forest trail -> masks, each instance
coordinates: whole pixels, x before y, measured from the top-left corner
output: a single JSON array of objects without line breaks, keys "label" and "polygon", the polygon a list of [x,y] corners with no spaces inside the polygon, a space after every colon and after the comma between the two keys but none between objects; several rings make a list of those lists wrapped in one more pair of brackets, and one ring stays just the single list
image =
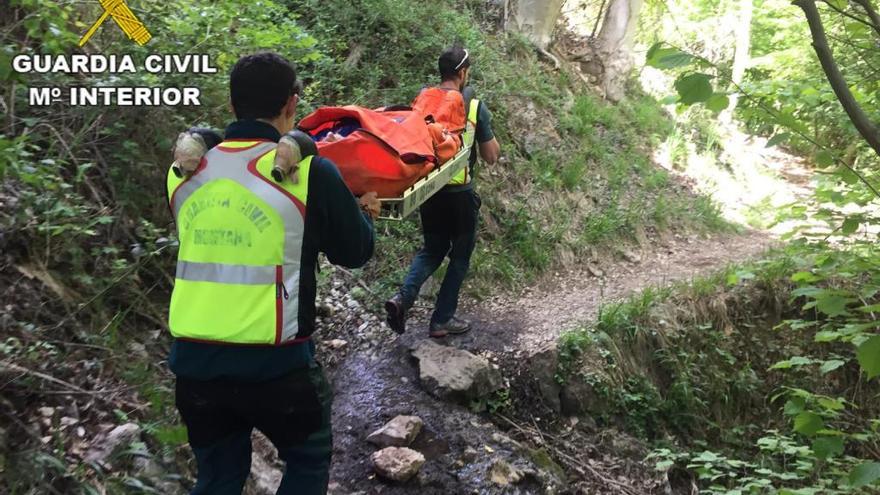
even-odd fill
[{"label": "forest trail", "polygon": [[[522,449],[484,415],[476,414],[465,407],[441,401],[426,394],[418,384],[418,371],[409,355],[409,349],[426,335],[426,311],[422,310],[409,322],[407,334],[397,337],[383,329],[389,339],[378,353],[355,351],[330,369],[335,392],[334,413],[334,459],[332,473],[335,493],[541,493],[540,484],[518,484],[517,491],[496,487],[490,481],[487,474],[495,460],[503,459],[515,466],[528,466]],[[707,238],[680,238],[658,243],[641,254],[639,263],[623,260],[601,268],[607,276],[593,277],[586,269],[557,274],[516,296],[504,296],[465,307],[462,312],[475,325],[470,334],[448,339],[443,343],[483,355],[501,366],[502,374],[510,376],[517,371],[509,368],[546,343],[553,341],[564,331],[595,316],[602,304],[620,300],[644,288],[689,280],[759,255],[771,244],[771,238],[759,231],[740,234],[717,235]],[[416,481],[403,485],[387,485],[374,477],[368,456],[376,449],[364,441],[367,435],[398,414],[417,415],[425,421],[425,428],[413,447],[429,459]],[[632,485],[646,488],[650,481],[641,476],[631,460],[616,458],[616,453],[608,452],[609,459],[597,458],[590,461],[595,469],[613,478],[623,475]],[[463,466],[460,460],[468,447],[482,454]]]},{"label": "forest trail", "polygon": [[[545,481],[538,474],[528,475],[535,464],[529,459],[529,449],[510,437],[489,416],[472,412],[469,408],[436,399],[425,392],[419,384],[418,370],[409,350],[426,337],[431,300],[423,299],[413,310],[404,335],[394,335],[381,320],[383,315],[372,314],[352,300],[345,290],[352,283],[347,272],[332,269],[333,288],[324,302],[336,307],[333,318],[322,320],[320,352],[334,387],[334,456],[331,474],[331,494],[484,493],[544,493]],[[643,240],[640,247],[620,250],[617,257],[604,255],[605,264],[587,264],[547,276],[522,292],[501,294],[483,301],[464,300],[458,312],[474,324],[471,333],[445,339],[439,342],[481,355],[500,367],[502,374],[509,379],[522,373],[527,357],[557,340],[562,333],[593,320],[603,304],[619,301],[648,287],[659,287],[690,280],[760,256],[774,244],[775,232],[743,228],[739,232],[696,235],[662,234]],[[652,493],[661,488],[628,435],[609,432],[605,441],[601,433],[581,447],[593,474],[579,477],[578,488],[588,493],[613,492],[608,480],[620,480],[636,493]],[[388,484],[375,477],[369,458],[376,448],[365,441],[368,435],[399,414],[420,416],[426,425],[412,447],[425,455],[427,462],[415,480],[405,484]],[[759,154],[752,163],[773,180],[772,194],[787,193],[790,199],[810,193],[800,173],[800,164],[774,149],[770,155],[762,146],[741,146],[746,154]],[[251,486],[251,494],[272,493],[281,476],[280,464],[263,456],[272,449],[261,440],[254,468],[256,483]],[[501,487],[491,481],[489,472],[496,461],[503,460],[527,473],[523,481],[514,486]],[[738,212],[760,201],[748,187],[741,187],[741,201],[732,201],[729,194],[721,203],[726,210]],[[696,180],[684,173],[678,179],[690,182]],[[475,457],[465,455],[465,451],[480,453]]]},{"label": "forest trail", "polygon": [[579,267],[565,273],[558,273],[517,295],[501,295],[464,310],[475,320],[476,331],[457,340],[469,347],[519,355],[525,355],[558,338],[561,333],[593,320],[602,305],[621,300],[647,287],[660,287],[679,282],[687,282],[696,277],[713,273],[732,263],[747,261],[765,252],[772,243],[772,237],[760,231],[748,231],[741,234],[716,234],[704,237],[692,236],[658,240],[642,251],[627,251],[626,258],[604,266],[589,266]]}]

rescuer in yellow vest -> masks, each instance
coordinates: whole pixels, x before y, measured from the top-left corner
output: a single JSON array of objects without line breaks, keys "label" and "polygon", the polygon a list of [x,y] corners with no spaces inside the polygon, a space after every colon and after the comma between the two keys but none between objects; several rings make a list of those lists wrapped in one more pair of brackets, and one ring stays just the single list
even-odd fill
[{"label": "rescuer in yellow vest", "polygon": [[[478,219],[481,201],[474,189],[473,174],[478,155],[490,165],[496,163],[500,155],[500,147],[491,128],[491,114],[483,102],[472,100],[472,91],[467,86],[472,59],[467,49],[456,45],[443,52],[439,58],[438,65],[441,81],[439,89],[460,94],[465,101],[465,110],[471,123],[475,120],[476,126],[469,166],[455,177],[450,183],[421,206],[420,213],[424,242],[423,248],[418,252],[398,293],[385,303],[388,325],[399,334],[404,331],[408,311],[415,301],[422,285],[439,267],[448,255],[450,261],[439,291],[429,327],[429,336],[435,338],[467,332],[471,324],[456,316],[460,288],[467,273],[475,244]],[[471,136],[465,135],[465,142],[470,142]]]},{"label": "rescuer in yellow vest", "polygon": [[168,364],[177,377],[176,400],[197,462],[198,478],[192,494],[240,494],[251,469],[251,430],[258,428],[273,442],[287,468],[277,494],[323,494],[327,490],[331,452],[330,391],[322,370],[314,361],[315,297],[318,252],[324,252],[330,262],[352,268],[364,265],[372,255],[374,243],[373,221],[381,207],[373,192],[357,200],[347,188],[333,162],[313,155],[301,160],[295,177],[273,178],[272,171],[278,140],[294,128],[298,87],[295,69],[285,58],[273,53],[261,53],[240,58],[230,76],[231,105],[237,120],[228,126],[224,141],[211,149],[193,172],[181,177],[169,170],[167,182],[169,204],[177,226],[180,245],[175,284],[170,303],[169,326],[174,337]]}]

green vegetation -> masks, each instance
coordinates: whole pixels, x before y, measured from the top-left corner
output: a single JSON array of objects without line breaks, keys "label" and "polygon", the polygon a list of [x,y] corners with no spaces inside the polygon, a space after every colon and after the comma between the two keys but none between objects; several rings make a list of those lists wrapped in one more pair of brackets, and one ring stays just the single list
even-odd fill
[{"label": "green vegetation", "polygon": [[[608,253],[662,231],[734,231],[711,198],[694,194],[675,174],[654,165],[654,151],[664,149],[670,170],[687,170],[691,156],[707,156],[717,168],[736,168],[735,158],[721,160],[732,123],[802,156],[817,170],[815,201],[750,211],[749,223],[797,222],[786,247],[768,259],[685,285],[647,290],[625,302],[604,307],[595,324],[561,337],[559,382],[588,384],[602,403],[590,412],[604,424],[618,424],[657,444],[652,460],[660,471],[691,471],[706,493],[831,493],[874,488],[880,476],[880,392],[877,387],[880,370],[880,252],[876,250],[878,158],[842,109],[812,51],[801,12],[782,0],[756,0],[752,35],[745,40],[752,59],[738,76],[734,46],[742,44],[716,28],[733,3],[712,0],[648,2],[640,20],[646,68],[663,81],[649,95],[635,88],[617,105],[607,103],[584,82],[583,58],[553,71],[525,37],[500,30],[499,15],[483,2],[459,0],[448,3],[407,0],[265,0],[258,2],[134,2],[156,36],[147,48],[136,47],[116,29],[102,29],[89,46],[96,51],[143,58],[147,53],[208,53],[221,75],[91,75],[89,85],[200,86],[204,105],[199,108],[28,108],[26,86],[79,85],[81,76],[12,73],[9,62],[16,53],[69,53],[99,5],[45,0],[11,0],[0,13],[0,269],[4,311],[0,319],[0,491],[7,493],[160,493],[162,488],[130,474],[136,460],[155,459],[186,477],[192,471],[162,357],[167,351],[166,304],[174,276],[175,240],[164,198],[164,177],[174,136],[189,125],[220,126],[228,120],[226,72],[241,54],[267,49],[281,52],[297,63],[306,84],[302,112],[337,103],[375,106],[408,103],[421,87],[434,83],[436,54],[456,40],[466,43],[474,57],[473,85],[494,114],[494,127],[505,153],[501,164],[479,170],[478,187],[485,203],[469,289],[473,295],[520,287],[544,273]],[[873,122],[880,120],[880,53],[866,0],[820,2],[832,48],[857,102]],[[420,242],[418,219],[380,224],[376,261],[354,273],[357,297],[375,302],[394,291]],[[117,455],[111,467],[82,463],[83,439],[98,437],[101,424],[139,423],[146,440]],[[506,409],[514,402],[506,388],[479,408]],[[558,471],[546,450],[532,452],[536,462]],[[656,91],[672,94],[658,102]],[[731,116],[723,112],[738,99]]]},{"label": "green vegetation", "polygon": [[708,493],[751,493],[774,487],[788,493],[843,493],[859,485],[862,470],[871,470],[880,445],[877,375],[880,358],[877,347],[875,310],[878,279],[873,245],[850,251],[829,251],[827,246],[798,244],[752,265],[732,268],[716,276],[660,291],[648,290],[624,302],[605,307],[594,326],[564,335],[560,344],[560,377],[563,382],[586,379],[608,404],[597,406],[604,421],[622,423],[626,430],[653,440],[659,448],[652,456],[662,471],[676,466],[694,470]]},{"label": "green vegetation", "polygon": [[[0,214],[3,286],[14,288],[6,294],[0,360],[21,371],[4,389],[3,444],[21,446],[13,452],[0,451],[0,465],[8,476],[0,482],[0,492],[162,491],[126,473],[134,457],[161,459],[187,473],[183,430],[174,411],[170,377],[160,358],[167,352],[166,307],[175,257],[174,232],[165,206],[164,177],[174,136],[189,125],[221,126],[228,120],[225,74],[240,55],[262,49],[277,50],[297,62],[306,83],[302,114],[320,105],[342,103],[369,106],[408,103],[422,86],[434,83],[436,54],[455,40],[465,41],[476,59],[473,83],[494,113],[494,128],[505,151],[506,162],[480,173],[480,191],[485,201],[481,239],[473,264],[473,288],[480,291],[523,284],[559,263],[561,251],[582,256],[595,244],[632,240],[637,229],[717,229],[720,220],[708,200],[683,193],[666,174],[650,165],[650,147],[672,128],[671,121],[652,99],[642,96],[614,108],[588,92],[571,73],[546,71],[524,38],[492,29],[495,21],[475,2],[427,3],[410,0],[216,2],[198,5],[184,2],[141,2],[139,13],[155,36],[147,48],[136,47],[116,29],[101,29],[90,44],[95,50],[142,59],[147,53],[208,53],[221,75],[92,75],[89,84],[200,86],[204,105],[198,109],[146,108],[27,108],[26,86],[75,85],[78,77],[48,74],[21,76],[8,70],[16,53],[69,53],[87,24],[99,15],[98,4],[14,0],[0,16],[0,91],[4,120],[0,127]],[[125,453],[112,471],[79,463],[74,437],[61,435],[44,444],[38,429],[20,425],[11,415],[29,418],[44,404],[59,404],[63,395],[39,396],[46,383],[44,375],[75,385],[120,391],[125,407],[114,414],[101,399],[78,420],[87,426],[121,418],[141,424],[147,441],[138,451]],[[420,241],[417,219],[377,225],[380,238],[376,262],[354,274],[383,296],[395,289]],[[499,396],[492,406],[503,407],[508,399]]]}]

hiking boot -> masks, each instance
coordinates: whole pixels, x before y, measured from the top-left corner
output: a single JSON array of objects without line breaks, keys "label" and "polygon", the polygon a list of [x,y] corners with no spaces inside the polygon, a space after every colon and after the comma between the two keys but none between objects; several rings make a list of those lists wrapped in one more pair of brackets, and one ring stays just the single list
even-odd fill
[{"label": "hiking boot", "polygon": [[391,329],[398,334],[402,334],[405,332],[408,307],[404,304],[402,296],[398,293],[393,296],[392,298],[385,302],[385,309],[387,314],[386,321]]},{"label": "hiking boot", "polygon": [[445,323],[439,324],[431,323],[429,330],[429,336],[433,338],[442,338],[448,335],[457,335],[467,333],[471,328],[470,322],[454,317]]}]

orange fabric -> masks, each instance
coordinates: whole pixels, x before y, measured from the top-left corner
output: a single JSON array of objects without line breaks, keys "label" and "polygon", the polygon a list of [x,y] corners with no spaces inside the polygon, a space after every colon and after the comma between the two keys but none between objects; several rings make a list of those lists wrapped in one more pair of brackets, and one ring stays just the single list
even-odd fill
[{"label": "orange fabric", "polygon": [[434,144],[435,153],[438,163],[444,163],[453,158],[459,149],[459,140],[452,134],[447,131],[445,127],[437,123],[428,124],[428,128]]},{"label": "orange fabric", "polygon": [[434,141],[421,114],[410,111],[392,111],[372,110],[355,106],[321,108],[304,118],[299,124],[299,128],[314,137],[323,131],[332,129],[344,119],[356,119],[361,127],[342,139],[332,142],[320,141],[316,144],[320,155],[334,162],[352,193],[358,196],[374,190],[381,197],[398,197],[407,188],[432,171],[436,163]]},{"label": "orange fabric", "polygon": [[426,117],[432,117],[434,122],[439,124],[455,135],[460,136],[465,129],[467,116],[463,98],[461,92],[433,87],[422,90],[412,103],[413,110]]}]

